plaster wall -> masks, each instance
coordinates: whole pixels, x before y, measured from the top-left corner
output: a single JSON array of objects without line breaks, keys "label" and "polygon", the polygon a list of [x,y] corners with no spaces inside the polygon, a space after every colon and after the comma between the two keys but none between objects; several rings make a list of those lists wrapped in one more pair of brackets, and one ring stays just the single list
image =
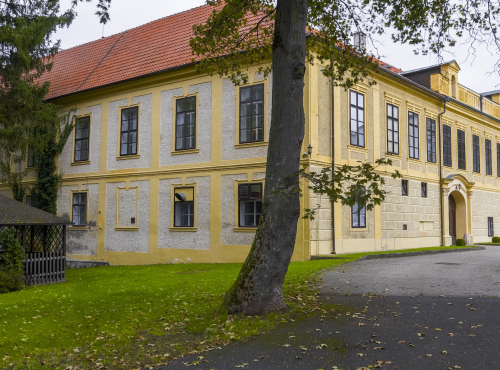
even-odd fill
[{"label": "plaster wall", "polygon": [[331,156],[332,145],[331,142],[332,134],[331,136],[332,125],[331,92],[330,79],[324,76],[320,68],[317,69],[318,77],[318,114],[318,154],[324,156]]},{"label": "plaster wall", "polygon": [[68,220],[71,218],[72,200],[71,191],[83,191],[88,190],[87,201],[87,222],[88,228],[83,230],[68,227],[67,238],[67,254],[90,255],[95,256],[97,252],[98,224],[99,184],[83,184],[79,187],[76,185],[64,185],[59,188],[57,205],[58,215]]},{"label": "plaster wall", "polygon": [[[151,164],[152,119],[152,93],[134,97],[129,100],[125,99],[109,102],[108,133],[107,164],[107,170],[119,170],[133,168],[148,168]],[[139,102],[138,145],[138,151],[139,157],[132,156],[131,158],[124,157],[119,157],[119,136],[121,119],[120,116],[121,108],[126,108]]]},{"label": "plaster wall", "polygon": [[150,181],[140,181],[130,181],[128,188],[138,187],[138,214],[136,222],[137,228],[130,228],[129,230],[117,229],[117,212],[118,208],[117,201],[117,189],[126,187],[126,182],[106,183],[106,217],[105,240],[105,251],[132,252],[140,252],[145,253],[149,251],[149,224],[150,194]]},{"label": "plaster wall", "polygon": [[[160,145],[160,166],[185,164],[194,163],[210,162],[211,158],[212,113],[212,82],[205,83],[189,86],[187,93],[190,94],[198,93],[198,110],[196,140],[196,147],[200,151],[196,153],[188,152],[190,153],[171,155],[174,148],[174,131],[175,121],[173,109],[175,102],[175,97],[180,97],[184,96],[184,92],[182,88],[161,91]],[[181,150],[175,153],[182,153]]]},{"label": "plaster wall", "polygon": [[174,179],[163,179],[159,181],[159,206],[158,225],[159,229],[158,242],[158,247],[163,248],[205,250],[210,250],[210,193],[211,179],[209,175],[202,177],[198,177],[186,178],[186,186],[195,183],[197,192],[195,196],[196,231],[178,231],[172,228],[172,196],[171,192],[172,184],[178,184],[179,187],[183,186],[180,178]]},{"label": "plaster wall", "polygon": [[82,113],[82,109],[78,109],[70,115],[70,122],[74,122],[74,117],[89,114],[91,114],[90,125],[90,146],[89,157],[90,163],[74,165],[72,165],[72,160],[74,148],[74,138],[75,132],[74,128],[68,139],[59,158],[59,170],[64,174],[74,174],[92,172],[99,172],[100,148],[100,136],[101,124],[102,104],[92,106],[87,107],[86,106]]},{"label": "plaster wall", "polygon": [[483,242],[491,242],[491,238],[488,234],[488,217],[493,217],[494,225],[494,235],[496,236],[500,235],[500,193],[475,190],[473,192],[471,205],[472,221],[472,234],[474,243]]},{"label": "plaster wall", "polygon": [[[237,97],[240,87],[235,85],[228,79],[223,79],[222,84],[222,141],[221,145],[222,151],[222,160],[232,160],[250,158],[265,158],[267,155],[267,145],[253,146],[235,148],[236,140],[236,131],[239,130],[239,117],[237,117],[236,108]],[[266,119],[266,126],[267,130],[265,136],[266,142],[269,137],[270,124],[271,120],[272,84],[272,75],[267,76],[267,90],[265,103]],[[253,82],[258,83],[265,80],[260,73],[255,73]]]}]

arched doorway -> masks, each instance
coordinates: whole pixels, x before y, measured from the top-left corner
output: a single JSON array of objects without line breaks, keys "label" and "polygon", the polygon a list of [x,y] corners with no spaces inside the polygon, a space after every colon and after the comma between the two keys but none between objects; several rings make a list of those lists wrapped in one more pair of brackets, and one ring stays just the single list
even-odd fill
[{"label": "arched doorway", "polygon": [[449,204],[449,234],[452,238],[452,244],[456,243],[457,234],[456,225],[456,203],[453,196],[450,194],[448,198]]},{"label": "arched doorway", "polygon": [[454,190],[448,197],[449,221],[449,234],[452,239],[452,244],[456,244],[456,238],[465,239],[465,234],[467,234],[467,224],[466,207],[466,203],[465,199],[463,195],[459,190]]}]

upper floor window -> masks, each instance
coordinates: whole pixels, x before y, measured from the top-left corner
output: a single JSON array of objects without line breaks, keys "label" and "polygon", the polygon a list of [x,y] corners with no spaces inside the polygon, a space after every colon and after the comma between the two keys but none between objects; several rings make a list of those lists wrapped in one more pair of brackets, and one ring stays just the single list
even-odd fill
[{"label": "upper floor window", "polygon": [[350,90],[350,144],[353,145],[363,147],[365,146],[365,96],[362,94],[352,90]]},{"label": "upper floor window", "polygon": [[[37,167],[39,164],[39,156],[38,154],[32,146],[28,146],[28,150],[27,167]],[[34,139],[37,135],[37,129],[32,127],[29,131],[29,137]]]},{"label": "upper floor window", "polygon": [[262,211],[262,183],[252,183],[250,184],[239,184],[238,189],[238,205],[239,209],[238,213],[239,225],[241,227],[257,227]]},{"label": "upper floor window", "polygon": [[135,155],[137,154],[138,138],[138,107],[136,106],[134,107],[126,108],[121,110],[120,151],[120,156]]},{"label": "upper floor window", "polygon": [[479,173],[480,173],[480,153],[479,136],[475,135],[473,135],[473,171]]},{"label": "upper floor window", "polygon": [[87,192],[82,192],[80,193],[73,193],[72,206],[72,221],[75,226],[86,226],[87,206]]},{"label": "upper floor window", "polygon": [[189,97],[183,98],[176,100],[176,114],[175,137],[175,150],[179,150],[194,149],[196,146],[196,96]]},{"label": "upper floor window", "polygon": [[76,119],[75,126],[75,135],[74,158],[74,162],[83,161],[88,161],[89,157],[89,138],[90,120],[90,116],[82,117]]},{"label": "upper floor window", "polygon": [[240,143],[247,143],[264,141],[264,84],[260,84],[256,85],[248,86],[240,88],[240,104],[239,108],[240,116],[240,132],[239,139]]},{"label": "upper floor window", "polygon": [[444,166],[452,167],[452,162],[451,135],[451,127],[447,125],[443,125],[443,162]]},{"label": "upper floor window", "polygon": [[488,175],[492,175],[492,155],[491,140],[487,139],[485,139],[485,147],[486,167],[486,174]]},{"label": "upper floor window", "polygon": [[426,122],[427,130],[427,161],[429,162],[436,163],[436,121],[432,119],[428,118],[427,118]]},{"label": "upper floor window", "polygon": [[419,124],[418,115],[412,112],[408,112],[408,116],[409,138],[409,158],[419,159]]},{"label": "upper floor window", "polygon": [[457,130],[458,158],[458,168],[464,170],[466,169],[466,162],[465,141],[465,131],[461,130]]},{"label": "upper floor window", "polygon": [[174,227],[194,227],[194,187],[187,187],[183,188],[174,188]]},{"label": "upper floor window", "polygon": [[387,152],[394,154],[399,154],[399,108],[391,104],[387,104]]}]

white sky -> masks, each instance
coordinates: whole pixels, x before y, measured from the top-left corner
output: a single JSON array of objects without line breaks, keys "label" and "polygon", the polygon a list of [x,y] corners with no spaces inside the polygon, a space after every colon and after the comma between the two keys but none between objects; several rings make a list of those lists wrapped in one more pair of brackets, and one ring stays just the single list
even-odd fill
[{"label": "white sky", "polygon": [[[77,8],[78,16],[70,27],[57,31],[55,38],[61,40],[61,47],[65,49],[99,39],[102,35],[106,37],[172,14],[205,4],[205,0],[112,0],[110,11],[111,20],[103,28],[95,14],[96,8],[96,2],[86,3],[80,3]],[[459,75],[459,83],[479,93],[493,90],[500,89],[500,76],[491,72],[498,56],[493,47],[490,52],[483,46],[478,46],[476,58],[469,54],[469,45],[459,45],[443,55],[445,61],[455,59],[461,67]],[[384,61],[406,71],[440,63],[436,56],[416,56],[413,52],[413,47],[406,45],[393,44],[388,36],[379,40],[382,44],[377,48]],[[61,0],[61,9],[66,9],[69,5],[70,0]]]}]

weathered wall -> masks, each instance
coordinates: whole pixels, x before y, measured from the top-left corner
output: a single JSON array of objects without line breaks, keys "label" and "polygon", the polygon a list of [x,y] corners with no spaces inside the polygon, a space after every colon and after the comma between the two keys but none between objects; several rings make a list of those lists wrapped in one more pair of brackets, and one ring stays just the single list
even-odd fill
[{"label": "weathered wall", "polygon": [[90,255],[95,256],[97,252],[98,222],[99,184],[82,184],[80,188],[76,185],[65,185],[61,186],[58,192],[58,204],[57,202],[58,215],[68,220],[71,218],[72,200],[71,191],[84,191],[88,190],[87,201],[87,213],[88,217],[86,229],[69,227],[67,234],[67,254]]},{"label": "weathered wall", "polygon": [[141,252],[146,253],[149,249],[149,235],[150,181],[130,181],[129,188],[138,187],[138,215],[136,221],[136,228],[130,228],[129,230],[121,229],[117,229],[117,210],[119,205],[117,205],[117,189],[126,187],[124,182],[107,183],[106,188],[106,208],[105,251],[133,252]]},{"label": "weathered wall", "polygon": [[210,249],[210,192],[211,180],[209,176],[199,177],[186,178],[186,186],[192,184],[196,184],[195,205],[196,231],[179,231],[172,227],[172,206],[171,184],[178,184],[180,188],[183,186],[180,178],[174,179],[164,179],[160,180],[159,191],[159,208],[158,225],[159,229],[158,238],[158,248],[165,248],[189,249],[198,250],[206,250]]}]

